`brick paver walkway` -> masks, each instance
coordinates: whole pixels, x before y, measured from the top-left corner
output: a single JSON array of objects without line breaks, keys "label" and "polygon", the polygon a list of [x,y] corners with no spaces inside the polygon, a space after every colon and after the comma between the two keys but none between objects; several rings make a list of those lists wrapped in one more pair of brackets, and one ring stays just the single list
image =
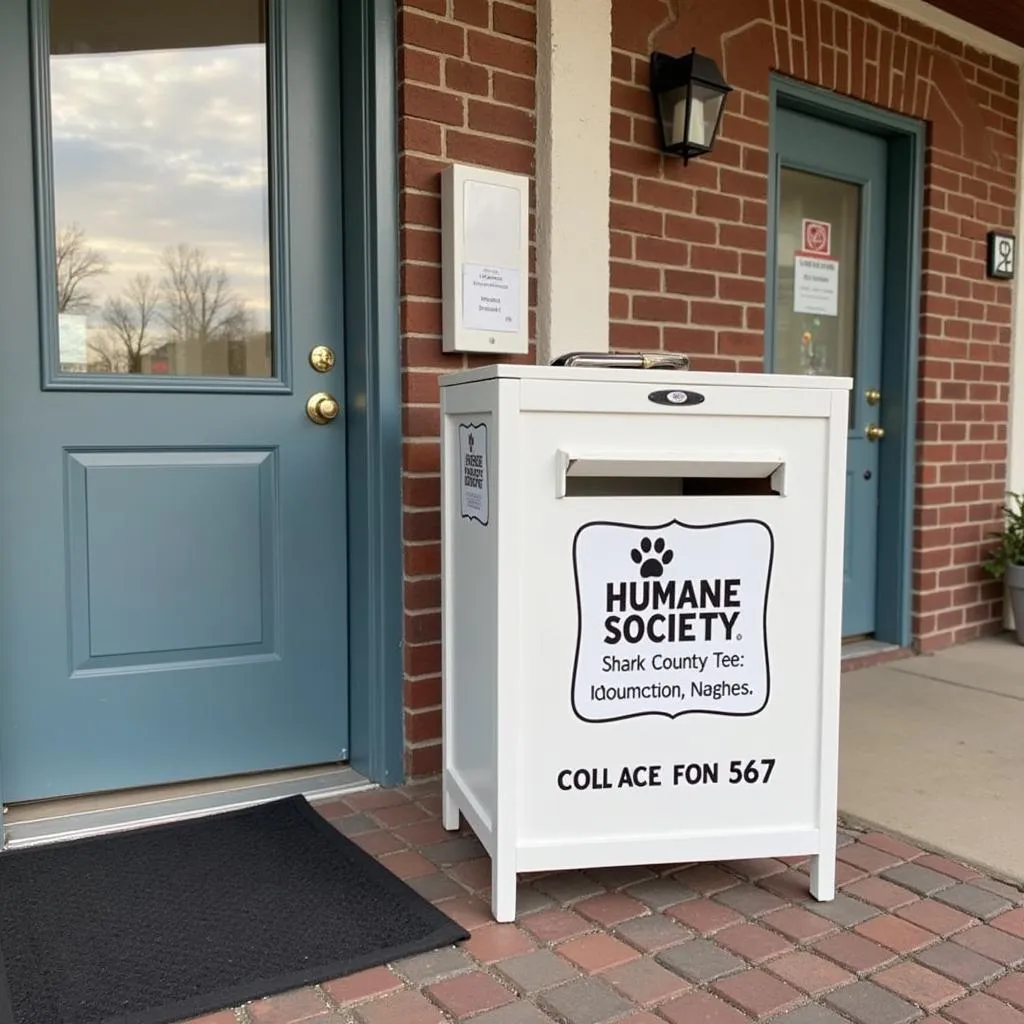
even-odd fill
[{"label": "brick paver walkway", "polygon": [[842,890],[833,903],[817,904],[808,898],[808,880],[799,859],[746,861],[725,864],[600,870],[537,876],[521,882],[517,925],[495,925],[486,903],[490,863],[469,831],[455,837],[441,828],[439,784],[429,783],[404,789],[361,793],[319,808],[332,822],[473,933],[461,948],[450,948],[202,1018],[201,1024],[430,1024],[472,1019],[475,1024],[605,1024],[730,1024],[766,1020],[800,1024],[900,1024],[914,1020],[927,1024],[1024,1024],[1024,892],[880,834],[840,833],[838,879]]}]

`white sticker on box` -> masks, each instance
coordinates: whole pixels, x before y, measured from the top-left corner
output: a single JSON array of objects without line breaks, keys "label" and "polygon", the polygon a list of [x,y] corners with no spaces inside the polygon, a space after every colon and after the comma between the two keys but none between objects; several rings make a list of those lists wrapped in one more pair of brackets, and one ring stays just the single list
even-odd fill
[{"label": "white sticker on box", "polygon": [[769,700],[770,678],[766,625],[774,548],[773,532],[765,522],[751,519],[692,526],[675,520],[657,527],[597,521],[580,527],[573,548],[578,614],[577,646],[572,685],[572,707],[578,718],[588,722],[614,721],[651,714],[674,718],[690,713],[748,716],[761,712]]},{"label": "white sticker on box", "polygon": [[487,426],[483,424],[459,424],[460,462],[461,515],[465,519],[475,520],[487,527],[489,520],[489,492]]}]

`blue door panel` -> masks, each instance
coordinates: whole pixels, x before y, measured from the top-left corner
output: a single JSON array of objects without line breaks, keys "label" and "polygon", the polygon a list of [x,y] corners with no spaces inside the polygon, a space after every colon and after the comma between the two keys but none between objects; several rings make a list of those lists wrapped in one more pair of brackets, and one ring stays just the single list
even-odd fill
[{"label": "blue door panel", "polygon": [[861,189],[856,336],[848,450],[847,503],[843,606],[843,635],[848,637],[870,635],[875,630],[878,563],[879,445],[886,442],[869,440],[866,428],[879,422],[879,407],[870,403],[868,393],[880,389],[884,324],[884,293],[888,158],[887,143],[881,138],[780,107],[775,113],[776,176],[783,167],[856,184]]},{"label": "blue door panel", "polygon": [[[317,390],[344,397],[338,14],[333,0],[286,0],[271,23],[281,27],[283,158],[275,163],[277,201],[287,207],[286,238],[275,238],[278,388],[232,379],[230,393],[218,393],[210,379],[139,390],[104,390],[46,389],[42,354],[49,325],[39,299],[28,0],[0,0],[0,310],[0,730],[0,796],[13,802],[341,761],[348,757],[345,415],[322,427],[306,417],[306,400]],[[338,358],[332,371],[318,374],[307,360],[312,347],[334,347]]]}]

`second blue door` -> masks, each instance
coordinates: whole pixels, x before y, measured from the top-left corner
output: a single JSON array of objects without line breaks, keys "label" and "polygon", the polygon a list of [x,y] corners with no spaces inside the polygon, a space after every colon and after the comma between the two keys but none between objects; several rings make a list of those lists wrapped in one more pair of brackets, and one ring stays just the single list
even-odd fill
[{"label": "second blue door", "polygon": [[107,0],[0,0],[0,427],[0,787],[4,803],[346,760],[348,753],[345,451],[342,366],[340,131],[337,4],[328,0],[242,0],[210,7],[195,0],[157,0],[132,6]]},{"label": "second blue door", "polygon": [[778,109],[774,126],[776,155],[775,266],[774,322],[771,326],[772,369],[777,372],[847,376],[854,378],[849,424],[843,618],[843,634],[848,638],[871,636],[876,629],[876,597],[879,580],[878,551],[879,449],[885,438],[879,427],[884,320],[885,238],[887,215],[887,145],[884,139],[787,109]]}]

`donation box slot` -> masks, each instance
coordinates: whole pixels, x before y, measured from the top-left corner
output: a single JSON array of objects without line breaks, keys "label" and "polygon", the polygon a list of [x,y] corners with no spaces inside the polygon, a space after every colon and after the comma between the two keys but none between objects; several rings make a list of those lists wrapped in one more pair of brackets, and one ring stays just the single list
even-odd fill
[{"label": "donation box slot", "polygon": [[747,455],[721,456],[717,459],[695,457],[674,459],[654,458],[646,454],[586,454],[558,451],[556,457],[558,467],[557,496],[566,498],[589,497],[780,496],[784,483],[784,463],[780,456]]}]

